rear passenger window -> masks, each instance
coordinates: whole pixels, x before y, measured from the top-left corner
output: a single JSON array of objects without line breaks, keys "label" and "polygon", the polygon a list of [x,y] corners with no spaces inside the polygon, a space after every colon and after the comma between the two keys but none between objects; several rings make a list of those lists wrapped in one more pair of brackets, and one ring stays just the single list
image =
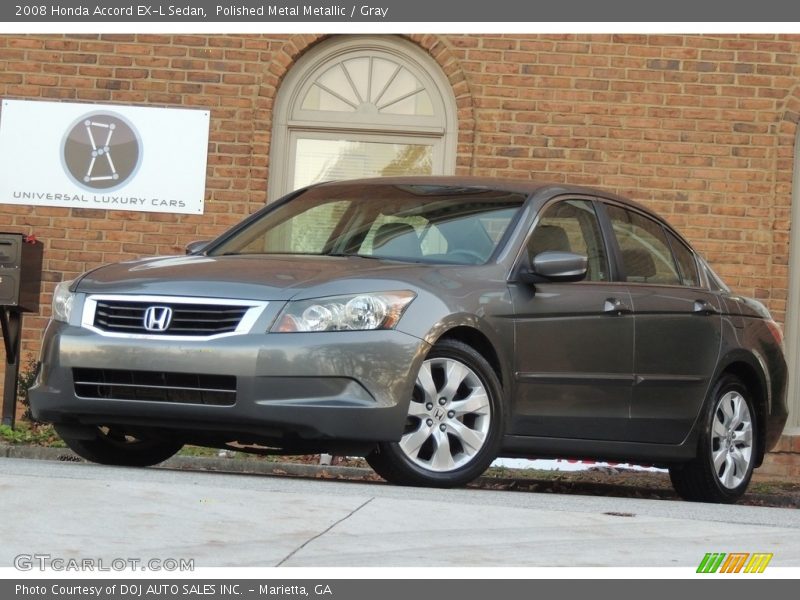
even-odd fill
[{"label": "rear passenger window", "polygon": [[700,287],[697,264],[693,254],[675,235],[668,231],[667,234],[674,256],[676,260],[683,285],[690,287]]},{"label": "rear passenger window", "polygon": [[664,230],[659,223],[638,213],[608,204],[607,209],[620,249],[625,280],[629,282],[674,285],[680,285],[681,278]]}]

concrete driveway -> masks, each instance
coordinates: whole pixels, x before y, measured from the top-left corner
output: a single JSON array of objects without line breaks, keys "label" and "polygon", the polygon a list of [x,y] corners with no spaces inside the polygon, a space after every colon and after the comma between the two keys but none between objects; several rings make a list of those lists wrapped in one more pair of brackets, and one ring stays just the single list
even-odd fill
[{"label": "concrete driveway", "polygon": [[320,480],[307,480],[279,477],[125,468],[6,458],[0,460],[0,508],[4,541],[0,548],[0,567],[12,566],[16,555],[42,553],[61,558],[181,558],[194,559],[196,567],[245,566],[601,566],[696,567],[706,552],[774,552],[770,566],[800,567],[800,510],[694,504],[682,502],[475,490],[434,490]]}]

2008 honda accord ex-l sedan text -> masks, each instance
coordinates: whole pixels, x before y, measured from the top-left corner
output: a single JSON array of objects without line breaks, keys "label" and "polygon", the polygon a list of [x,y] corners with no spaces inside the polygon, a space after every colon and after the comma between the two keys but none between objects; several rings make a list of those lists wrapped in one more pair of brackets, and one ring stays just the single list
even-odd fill
[{"label": "2008 honda accord ex-l sedan text", "polygon": [[189,255],[145,259],[102,267],[56,287],[52,319],[43,341],[42,368],[29,397],[35,418],[51,422],[73,451],[94,462],[123,465],[151,465],[167,459],[186,443],[272,453],[327,452],[363,456],[388,481],[408,485],[457,486],[478,477],[497,456],[562,457],[632,461],[668,467],[675,489],[686,499],[729,502],[742,495],[766,451],[776,443],[786,419],[785,368],[780,330],[761,303],[734,295],[668,224],[640,205],[597,190],[520,181],[459,178],[387,178],[322,184],[298,191],[263,209],[212,242],[191,244]]}]

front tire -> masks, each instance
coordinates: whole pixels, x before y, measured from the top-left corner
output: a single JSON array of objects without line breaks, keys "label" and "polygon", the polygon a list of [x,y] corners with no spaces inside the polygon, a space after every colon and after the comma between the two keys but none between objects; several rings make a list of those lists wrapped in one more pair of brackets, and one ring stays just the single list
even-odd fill
[{"label": "front tire", "polygon": [[728,374],[721,377],[714,388],[703,420],[697,455],[691,462],[670,469],[670,476],[673,486],[679,495],[686,500],[703,502],[730,503],[737,501],[745,492],[749,484],[757,457],[757,431],[754,406],[750,391],[737,377]]},{"label": "front tire", "polygon": [[94,437],[90,439],[86,436],[74,437],[67,428],[61,429],[55,424],[56,430],[69,448],[81,457],[89,461],[106,465],[146,467],[161,463],[176,454],[183,446],[182,442],[171,439],[165,435],[152,432],[129,431],[117,426],[99,426],[93,429]]},{"label": "front tire", "polygon": [[373,469],[386,480],[394,484],[435,487],[452,487],[464,485],[481,475],[495,458],[499,449],[504,428],[504,405],[501,386],[496,374],[485,358],[470,346],[455,340],[441,340],[431,350],[419,370],[410,403],[404,432],[399,442],[383,443],[366,458]]}]

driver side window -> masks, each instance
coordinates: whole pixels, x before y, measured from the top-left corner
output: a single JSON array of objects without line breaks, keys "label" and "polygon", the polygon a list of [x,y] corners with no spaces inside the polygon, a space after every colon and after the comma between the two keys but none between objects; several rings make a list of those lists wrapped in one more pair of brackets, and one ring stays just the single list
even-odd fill
[{"label": "driver side window", "polygon": [[538,223],[528,242],[527,250],[531,264],[536,255],[546,251],[570,252],[586,256],[588,260],[588,269],[585,281],[607,281],[609,272],[607,256],[596,214],[592,202],[584,200],[566,200],[557,202],[547,207],[540,216]]}]

